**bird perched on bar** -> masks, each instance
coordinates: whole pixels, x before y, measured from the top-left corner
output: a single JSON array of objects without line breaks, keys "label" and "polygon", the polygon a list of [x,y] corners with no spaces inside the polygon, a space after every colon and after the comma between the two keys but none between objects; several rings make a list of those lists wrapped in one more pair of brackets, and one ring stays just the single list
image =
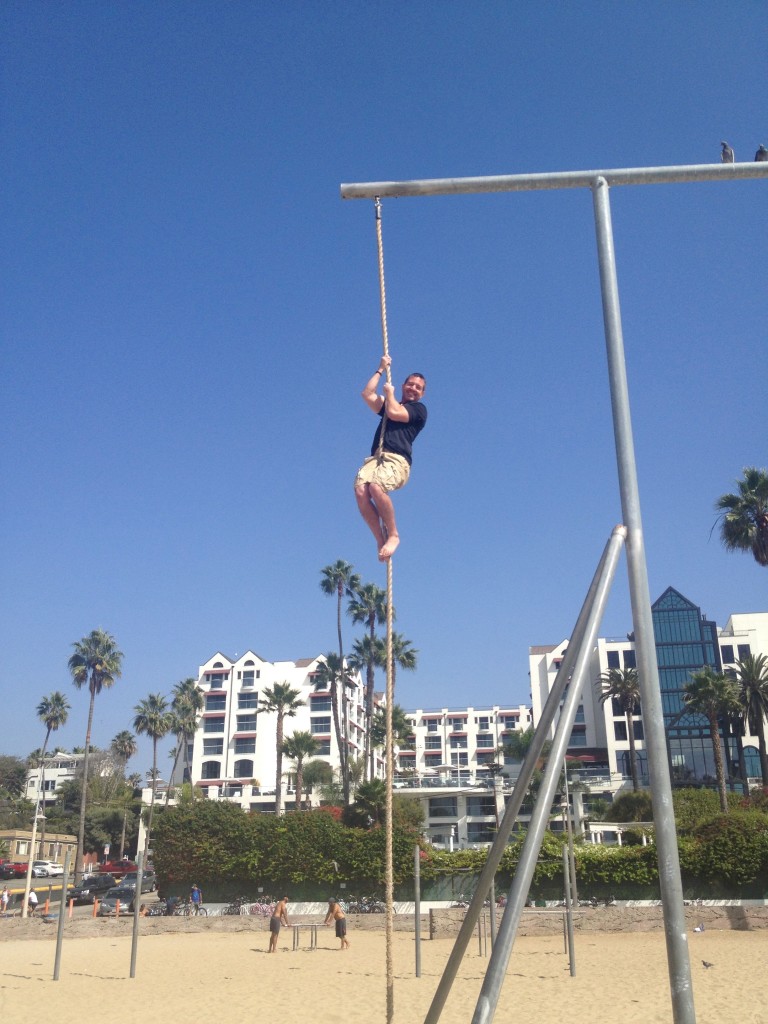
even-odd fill
[{"label": "bird perched on bar", "polygon": [[735,158],[733,149],[730,146],[726,141],[721,141],[721,145],[722,149],[721,154],[721,162],[726,163],[734,163]]},{"label": "bird perched on bar", "polygon": [[768,149],[766,149],[765,145],[761,144],[758,149],[755,155],[754,160],[757,162],[763,162],[768,161]]}]

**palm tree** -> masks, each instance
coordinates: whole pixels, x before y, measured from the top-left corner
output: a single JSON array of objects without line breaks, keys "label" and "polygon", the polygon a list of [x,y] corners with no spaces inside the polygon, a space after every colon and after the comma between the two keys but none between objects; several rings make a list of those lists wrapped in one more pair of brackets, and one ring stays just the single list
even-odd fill
[{"label": "palm tree", "polygon": [[[410,671],[416,670],[417,664],[417,658],[419,651],[413,647],[410,641],[405,638],[399,633],[393,630],[392,637],[392,657],[393,661],[392,670],[392,685],[394,690],[396,678],[396,672],[398,668]],[[381,660],[377,663],[386,670],[387,653],[385,642],[378,649],[378,654]]]},{"label": "palm tree", "polygon": [[362,783],[357,787],[355,805],[370,816],[374,823],[378,824],[386,806],[386,783],[382,780],[377,778]]},{"label": "palm tree", "polygon": [[763,654],[758,655],[750,655],[737,662],[734,677],[738,688],[742,714],[751,734],[758,737],[762,781],[763,787],[768,787],[768,754],[766,750],[765,718],[768,713],[768,657]]},{"label": "palm tree", "polygon": [[333,652],[328,652],[324,657],[323,661],[319,662],[314,675],[314,685],[316,690],[326,690],[330,693],[334,726],[339,755],[339,768],[345,805],[349,802],[349,770],[348,766],[349,752],[346,737],[342,730],[339,708],[339,686],[344,691],[346,686],[347,672],[342,670],[341,663],[337,655]]},{"label": "palm tree", "polygon": [[[344,655],[341,624],[342,620],[341,608],[343,597],[352,595],[360,587],[360,577],[353,572],[353,566],[343,560],[338,560],[332,565],[326,566],[321,572],[320,588],[329,596],[336,596],[337,602],[337,632],[340,664],[344,665]],[[346,688],[342,688],[342,707],[341,724],[344,742],[345,756],[348,749],[348,722]]]},{"label": "palm tree", "polygon": [[40,702],[36,710],[38,717],[46,727],[46,734],[42,750],[39,758],[40,778],[36,804],[39,805],[42,797],[43,803],[43,813],[39,845],[39,856],[43,858],[46,822],[44,801],[45,797],[45,755],[51,733],[57,730],[66,723],[70,706],[65,696],[60,691],[54,691]]},{"label": "palm tree", "polygon": [[170,731],[173,721],[166,698],[161,694],[150,694],[147,698],[139,702],[134,708],[135,714],[133,722],[133,727],[139,735],[146,735],[151,738],[153,746],[153,753],[150,806],[145,841],[145,855],[150,848],[151,833],[157,781],[157,743]]},{"label": "palm tree", "polygon": [[708,721],[713,751],[721,809],[724,814],[728,809],[724,761],[719,730],[719,719],[732,713],[739,703],[738,688],[732,679],[715,671],[711,666],[706,666],[700,670],[691,674],[691,679],[683,686],[683,701],[689,710],[704,716]]},{"label": "palm tree", "polygon": [[121,761],[124,776],[127,765],[127,762],[137,753],[138,749],[136,738],[129,730],[122,730],[112,740],[110,746],[110,751],[115,757]]},{"label": "palm tree", "polygon": [[747,467],[743,469],[744,478],[737,481],[738,493],[723,494],[714,505],[719,514],[721,541],[727,550],[751,552],[759,565],[768,567],[768,471],[754,467]]},{"label": "palm tree", "polygon": [[289,717],[295,717],[297,710],[306,703],[300,699],[300,691],[291,687],[286,681],[266,688],[262,692],[262,701],[257,713],[273,713],[277,714],[276,729],[276,812],[279,816],[282,812],[282,763],[284,736],[284,718]]},{"label": "palm tree", "polygon": [[347,610],[354,624],[364,624],[368,632],[364,645],[356,646],[356,654],[359,669],[365,666],[366,678],[365,705],[364,755],[367,765],[369,778],[373,778],[373,754],[371,740],[374,704],[374,676],[376,663],[376,625],[385,623],[387,616],[386,592],[373,583],[360,586],[358,582],[355,592],[350,598]]},{"label": "palm tree", "polygon": [[307,757],[312,757],[317,751],[319,745],[310,731],[296,731],[284,741],[282,747],[284,754],[295,762],[296,782],[296,809],[300,810],[302,805],[304,763]]},{"label": "palm tree", "polygon": [[88,776],[88,765],[95,700],[104,688],[110,688],[121,675],[123,654],[118,648],[115,638],[102,629],[97,629],[73,644],[75,652],[69,659],[68,666],[75,686],[79,689],[88,685],[90,699],[84,748],[83,774],[77,849],[75,864],[75,878],[81,877],[83,872],[84,842]]},{"label": "palm tree", "polygon": [[[413,735],[413,726],[404,709],[398,704],[394,704],[392,708],[392,730],[395,740],[405,740]],[[372,747],[380,747],[384,745],[386,737],[386,718],[385,709],[379,708],[375,712],[372,730]]]},{"label": "palm tree", "polygon": [[[127,730],[122,730],[113,739],[110,745],[110,752],[121,761],[123,774],[126,777],[127,762],[138,752],[138,746],[134,734]],[[120,845],[120,860],[124,854],[128,812],[133,799],[133,790],[128,779],[126,781],[125,803],[123,810],[123,820]]]},{"label": "palm tree", "polygon": [[604,704],[609,700],[615,700],[625,715],[627,736],[629,741],[630,767],[633,791],[637,792],[640,788],[637,765],[637,755],[633,719],[633,714],[640,701],[640,690],[638,674],[636,668],[610,668],[607,672],[603,673],[598,680],[601,690],[599,701]]},{"label": "palm tree", "polygon": [[[184,758],[184,781],[189,781],[190,773],[188,750],[190,740],[196,732],[198,717],[204,706],[204,696],[195,677],[189,677],[174,685],[171,706],[173,719],[171,729],[178,741],[174,753],[171,781],[177,769],[179,758],[183,750]],[[165,805],[168,805],[171,789],[169,784],[166,793]]]}]

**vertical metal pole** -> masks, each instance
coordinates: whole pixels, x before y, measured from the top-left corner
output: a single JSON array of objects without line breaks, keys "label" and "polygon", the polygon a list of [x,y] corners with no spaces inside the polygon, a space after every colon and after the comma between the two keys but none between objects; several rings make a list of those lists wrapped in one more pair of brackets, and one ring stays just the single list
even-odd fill
[{"label": "vertical metal pole", "polygon": [[61,881],[62,886],[61,893],[61,900],[57,928],[57,935],[54,967],[53,980],[59,980],[63,934],[68,889],[70,866],[72,855],[72,851],[68,848],[65,855],[64,872]]},{"label": "vertical metal pole", "polygon": [[564,758],[563,764],[564,778],[564,790],[566,806],[566,825],[568,840],[569,861],[570,869],[570,882],[572,898],[573,902],[578,906],[578,895],[573,830],[573,819],[567,773],[567,764]]},{"label": "vertical metal pole", "polygon": [[656,656],[630,413],[608,185],[604,178],[598,176],[593,185],[593,201],[614,430],[623,521],[627,529],[627,561],[639,680],[654,817],[674,1024],[695,1024],[695,1018],[683,899],[669,769],[666,756],[665,731]]},{"label": "vertical metal pole", "polygon": [[563,854],[564,890],[567,928],[567,946],[569,958],[569,965],[570,975],[574,977],[576,973],[574,940],[573,915],[573,904],[571,891],[570,868],[570,859],[568,847],[563,845]]},{"label": "vertical metal pole", "polygon": [[421,908],[420,877],[420,847],[416,844],[414,852],[414,877],[415,917],[414,921],[415,925],[415,975],[417,978],[421,977],[421,920],[420,922]]},{"label": "vertical metal pole", "polygon": [[490,905],[490,935],[491,947],[492,949],[496,938],[496,900],[495,881],[491,882],[489,899]]},{"label": "vertical metal pole", "polygon": [[143,881],[144,853],[143,851],[139,853],[137,861],[137,869],[136,888],[135,892],[131,951],[130,968],[130,977],[135,979],[139,928],[139,919],[141,899],[141,893]]}]

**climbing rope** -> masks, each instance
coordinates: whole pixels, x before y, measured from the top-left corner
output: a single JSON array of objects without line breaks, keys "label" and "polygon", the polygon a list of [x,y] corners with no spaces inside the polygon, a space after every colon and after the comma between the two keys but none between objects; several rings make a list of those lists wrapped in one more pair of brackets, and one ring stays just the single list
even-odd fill
[{"label": "climbing rope", "polygon": [[[392,1024],[394,1013],[393,897],[393,769],[394,751],[392,721],[394,694],[392,634],[393,628],[393,557],[387,559],[386,703],[385,710],[386,735],[385,746],[386,777],[385,828],[385,893],[386,915],[386,986],[387,1024]],[[375,216],[383,346],[384,355],[389,356],[385,277],[381,213],[382,209],[380,197],[375,198]],[[382,458],[387,409],[383,409],[378,451],[378,459]],[[391,365],[386,366],[387,383],[392,384]]]}]

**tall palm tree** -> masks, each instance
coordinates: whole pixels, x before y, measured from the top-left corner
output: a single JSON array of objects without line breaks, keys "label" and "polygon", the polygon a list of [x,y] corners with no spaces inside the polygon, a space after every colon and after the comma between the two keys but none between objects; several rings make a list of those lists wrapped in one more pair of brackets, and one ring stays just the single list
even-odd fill
[{"label": "tall palm tree", "polygon": [[134,708],[135,716],[133,722],[133,727],[139,735],[146,735],[152,740],[153,748],[152,777],[150,806],[145,841],[145,855],[150,848],[153,815],[157,782],[157,743],[170,731],[173,721],[166,698],[161,694],[150,694],[147,698],[139,702]]},{"label": "tall palm tree", "polygon": [[362,783],[357,787],[355,805],[368,814],[374,823],[378,825],[385,810],[387,791],[385,781],[377,778]]},{"label": "tall palm tree", "polygon": [[371,739],[374,705],[374,686],[375,666],[380,663],[376,661],[376,626],[385,623],[387,618],[387,592],[374,584],[358,585],[349,601],[347,610],[354,624],[363,624],[367,630],[366,644],[356,649],[360,671],[364,665],[366,675],[364,757],[367,765],[368,777],[373,779],[373,751]]},{"label": "tall palm tree", "polygon": [[[205,699],[203,693],[194,677],[189,677],[174,685],[171,706],[173,719],[171,729],[178,741],[174,753],[171,781],[177,769],[179,757],[184,753],[184,781],[189,781],[190,773],[188,750],[190,740],[195,734],[199,715],[203,708]],[[170,784],[166,792],[165,805],[168,805],[171,789]]]},{"label": "tall palm tree", "polygon": [[46,819],[44,814],[45,784],[45,755],[51,733],[57,730],[66,723],[70,706],[65,696],[60,691],[54,691],[40,702],[36,710],[38,717],[46,727],[46,734],[39,760],[40,778],[36,804],[40,804],[43,799],[43,813],[39,844],[39,855],[42,860],[45,838]]},{"label": "tall palm tree", "polygon": [[[351,596],[360,586],[360,576],[354,573],[352,565],[343,560],[337,560],[337,562],[322,569],[320,585],[322,591],[329,596],[336,596],[337,633],[340,665],[344,665],[344,652],[342,638],[342,602],[345,595]],[[348,749],[348,721],[346,688],[342,686],[341,701],[341,730],[343,737],[345,753]]]},{"label": "tall palm tree", "polygon": [[747,656],[736,664],[734,679],[738,687],[742,713],[750,733],[758,738],[762,781],[763,787],[768,787],[768,753],[766,749],[765,719],[768,714],[768,657],[764,654]]},{"label": "tall palm tree", "polygon": [[730,715],[739,703],[738,688],[732,679],[715,671],[711,666],[706,666],[700,670],[691,674],[691,678],[683,687],[683,701],[689,710],[702,715],[706,718],[709,726],[715,764],[717,782],[721,809],[723,813],[727,813],[728,807],[723,753],[719,729],[719,721],[722,717]]},{"label": "tall palm tree", "polygon": [[[403,741],[412,736],[414,731],[413,726],[404,709],[398,704],[394,704],[392,708],[392,729],[394,740]],[[384,708],[380,708],[375,711],[372,732],[372,742],[374,747],[380,747],[384,745],[386,737],[386,717]]]},{"label": "tall palm tree", "polygon": [[[128,730],[122,730],[111,740],[110,751],[121,763],[124,778],[126,775],[127,762],[139,751],[135,735]],[[124,855],[128,813],[133,799],[133,792],[130,782],[127,778],[124,796],[123,819],[120,846],[120,860]]]},{"label": "tall palm tree", "polygon": [[347,675],[346,670],[342,670],[342,664],[335,652],[328,652],[318,665],[314,675],[315,690],[326,690],[330,693],[335,734],[337,741],[339,760],[339,769],[345,805],[349,802],[350,785],[349,780],[349,749],[345,734],[342,729],[341,718],[339,707],[339,689],[345,691]]},{"label": "tall palm tree", "polygon": [[84,748],[82,788],[75,869],[75,878],[82,877],[83,870],[85,822],[88,781],[88,765],[95,700],[104,688],[110,688],[121,675],[123,655],[117,646],[115,638],[102,629],[97,629],[73,644],[74,652],[67,663],[76,688],[88,687],[90,699]]},{"label": "tall palm tree", "polygon": [[599,697],[600,703],[604,704],[609,700],[616,700],[625,717],[627,735],[629,743],[630,769],[633,791],[637,792],[640,788],[637,761],[637,755],[633,719],[634,710],[640,704],[640,690],[638,674],[636,668],[611,668],[600,676],[598,681],[601,691]]},{"label": "tall palm tree", "polygon": [[751,552],[759,565],[768,567],[768,471],[754,467],[745,467],[743,479],[736,481],[738,492],[725,494],[716,500],[715,507],[719,514],[721,541],[727,550]]},{"label": "tall palm tree", "polygon": [[296,782],[296,809],[301,811],[302,805],[304,764],[306,759],[313,756],[317,751],[319,745],[310,731],[296,731],[283,741],[283,753],[295,762]]},{"label": "tall palm tree", "polygon": [[265,688],[261,693],[261,704],[256,713],[275,713],[277,717],[276,724],[276,812],[279,816],[282,812],[282,765],[284,734],[284,721],[286,717],[295,717],[297,710],[306,704],[301,698],[300,691],[291,687],[289,683],[284,682]]}]

